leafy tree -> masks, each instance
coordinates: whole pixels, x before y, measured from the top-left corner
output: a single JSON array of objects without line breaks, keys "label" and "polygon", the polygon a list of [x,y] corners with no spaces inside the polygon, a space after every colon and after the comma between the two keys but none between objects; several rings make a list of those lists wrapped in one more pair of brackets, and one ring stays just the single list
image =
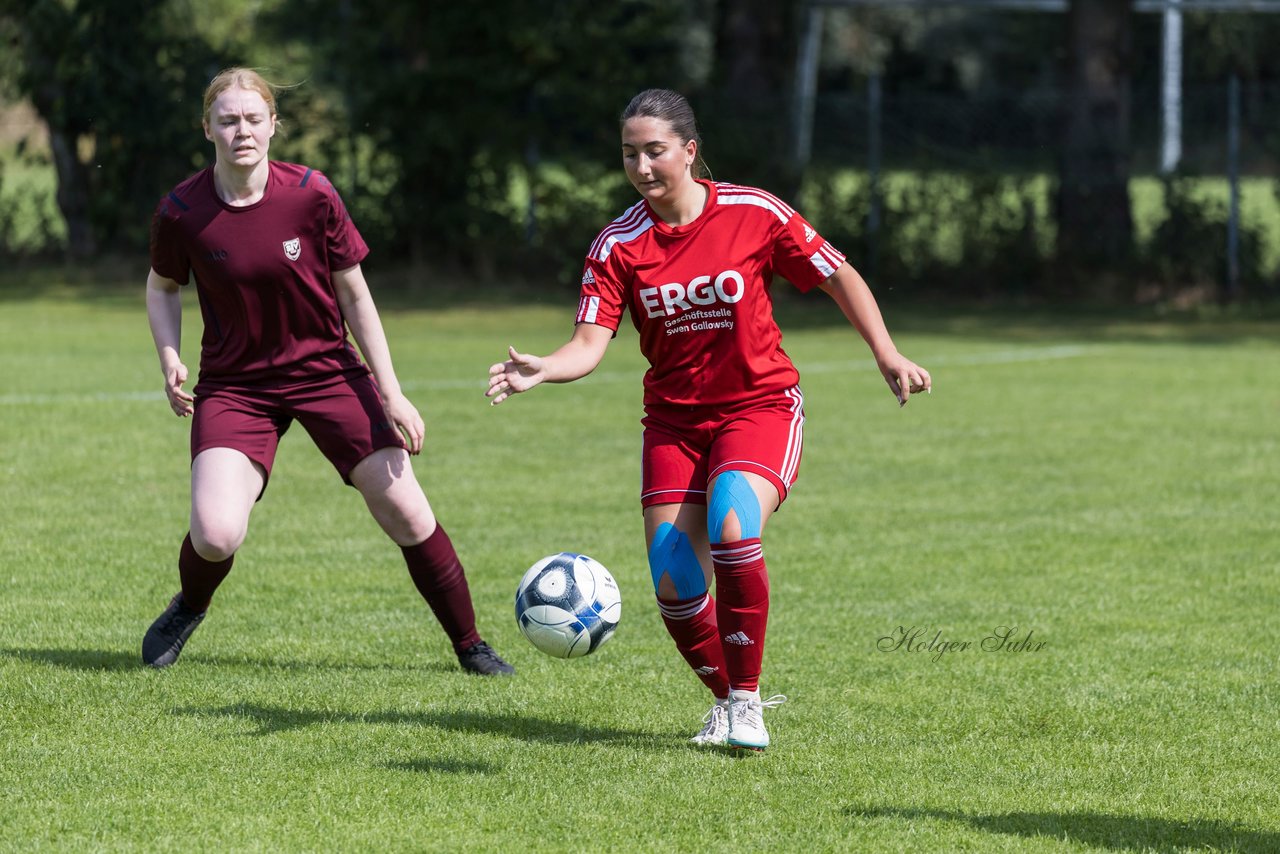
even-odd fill
[{"label": "leafy tree", "polygon": [[201,88],[191,77],[208,77],[214,64],[207,45],[189,33],[184,21],[171,14],[164,0],[0,0],[0,29],[12,50],[12,60],[0,67],[9,85],[29,98],[49,128],[51,148],[57,176],[57,202],[67,224],[69,255],[82,260],[108,248],[134,251],[144,243],[151,209],[166,186],[192,170],[196,151],[205,143],[198,131],[199,107],[183,96]]},{"label": "leafy tree", "polygon": [[[683,4],[674,0],[625,0],[616,3],[576,0],[530,3],[519,0],[490,0],[480,15],[472,5],[438,1],[409,4],[395,0],[344,0],[335,13],[321,14],[312,0],[286,0],[271,18],[276,34],[310,43],[316,62],[310,89],[336,92],[347,116],[347,127],[334,133],[354,135],[352,151],[367,145],[363,190],[379,192],[376,202],[387,225],[381,241],[415,259],[447,257],[472,264],[508,254],[528,238],[494,210],[493,197],[508,193],[514,176],[536,182],[537,166],[546,160],[562,163],[583,177],[598,174],[601,163],[616,169],[618,113],[641,87],[681,83],[678,43],[671,34],[684,18]],[[579,255],[590,235],[584,233],[572,250]]]}]

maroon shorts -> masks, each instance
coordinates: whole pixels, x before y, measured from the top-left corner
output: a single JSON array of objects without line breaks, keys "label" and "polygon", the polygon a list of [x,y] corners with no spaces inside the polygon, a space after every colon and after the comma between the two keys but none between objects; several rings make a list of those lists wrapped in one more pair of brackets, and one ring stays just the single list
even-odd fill
[{"label": "maroon shorts", "polygon": [[191,434],[191,459],[203,451],[214,447],[236,449],[263,467],[269,480],[278,442],[296,418],[348,485],[351,470],[368,455],[384,447],[405,447],[400,433],[386,417],[375,381],[369,373],[354,373],[311,381],[293,382],[272,387],[239,386],[200,391],[197,396]]},{"label": "maroon shorts", "polygon": [[758,474],[773,483],[782,502],[798,476],[803,440],[803,398],[798,385],[770,398],[734,408],[714,407],[651,405],[645,408],[643,445],[641,502],[644,507],[669,503],[706,503],[707,482],[726,470],[733,470]]}]

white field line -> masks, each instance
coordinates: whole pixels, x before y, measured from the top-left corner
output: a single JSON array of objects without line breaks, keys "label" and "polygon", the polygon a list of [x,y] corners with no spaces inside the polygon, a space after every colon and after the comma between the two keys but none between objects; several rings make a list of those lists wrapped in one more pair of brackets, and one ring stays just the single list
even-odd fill
[{"label": "white field line", "polygon": [[[957,355],[922,358],[923,367],[932,372],[934,367],[973,366],[996,364],[1008,364],[1067,359],[1099,354],[1104,348],[1100,346],[1068,345],[1058,345],[1047,347],[1010,349]],[[799,363],[797,367],[802,377],[808,373],[826,373],[850,370],[875,370],[876,366],[871,358],[866,359],[831,362]]]},{"label": "white field line", "polygon": [[[936,367],[959,367],[998,364],[1011,364],[1076,358],[1100,354],[1106,348],[1099,346],[1060,345],[1047,347],[1031,347],[991,351],[949,356],[936,356],[922,360],[931,373]],[[0,394],[0,407],[58,404],[75,405],[142,401],[155,402],[165,400],[162,391],[124,391],[126,392]],[[483,390],[485,383],[483,379],[421,379],[401,382],[404,391]],[[797,365],[802,377],[807,374],[875,370],[874,362],[868,357],[863,359],[826,362],[801,363]],[[639,379],[640,371],[606,371],[592,374],[588,379],[595,382],[633,382]]]}]

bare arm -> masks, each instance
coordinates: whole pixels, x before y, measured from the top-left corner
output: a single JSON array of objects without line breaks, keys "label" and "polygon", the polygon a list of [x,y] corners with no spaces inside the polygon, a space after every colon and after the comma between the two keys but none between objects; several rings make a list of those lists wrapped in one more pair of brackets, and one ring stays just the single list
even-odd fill
[{"label": "bare arm", "polygon": [[406,437],[409,453],[414,454],[421,452],[425,431],[425,424],[419,412],[403,394],[392,364],[389,347],[379,315],[360,267],[356,266],[333,272],[332,276],[339,305],[346,323],[377,383],[383,399],[383,407],[390,421]]},{"label": "bare arm", "polygon": [[554,352],[544,357],[518,353],[513,347],[509,347],[509,357],[506,361],[495,364],[489,369],[489,386],[485,396],[492,398],[491,404],[496,406],[512,395],[526,391],[543,382],[564,383],[571,382],[589,374],[600,364],[613,334],[611,329],[591,323],[581,323],[576,326],[571,338]]},{"label": "bare arm", "polygon": [[884,379],[899,401],[904,406],[912,393],[931,390],[931,378],[928,372],[900,354],[893,343],[874,297],[862,277],[852,266],[846,262],[820,287],[838,304],[842,311],[870,348]]},{"label": "bare arm", "polygon": [[165,385],[165,391],[169,404],[176,415],[182,417],[190,416],[194,411],[194,397],[181,387],[188,380],[188,370],[181,360],[180,351],[182,314],[179,283],[149,270],[146,286],[146,303],[149,324],[159,359]]}]

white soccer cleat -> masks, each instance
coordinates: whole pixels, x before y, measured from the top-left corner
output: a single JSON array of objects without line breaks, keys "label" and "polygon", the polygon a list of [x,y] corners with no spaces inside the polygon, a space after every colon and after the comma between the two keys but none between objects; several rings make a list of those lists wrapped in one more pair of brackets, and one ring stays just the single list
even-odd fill
[{"label": "white soccer cleat", "polygon": [[728,715],[729,701],[717,699],[703,719],[704,726],[700,732],[690,739],[691,743],[700,746],[722,746],[726,744],[729,732]]},{"label": "white soccer cleat", "polygon": [[730,700],[728,708],[728,735],[725,743],[730,747],[763,750],[768,747],[770,740],[763,721],[763,708],[773,708],[787,701],[784,695],[775,695],[762,701],[758,691],[745,691],[733,690],[730,694]]}]

